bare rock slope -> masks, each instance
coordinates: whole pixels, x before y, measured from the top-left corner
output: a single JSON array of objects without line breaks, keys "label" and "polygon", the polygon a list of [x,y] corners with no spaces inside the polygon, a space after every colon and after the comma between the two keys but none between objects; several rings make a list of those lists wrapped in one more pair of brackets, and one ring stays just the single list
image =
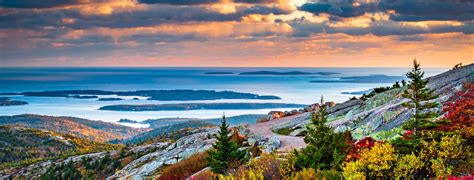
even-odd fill
[{"label": "bare rock slope", "polygon": [[[365,101],[357,100],[351,100],[337,105],[328,109],[330,122],[329,125],[333,127],[338,131],[351,130],[355,137],[361,137],[373,134],[382,131],[391,130],[398,127],[411,118],[412,114],[411,110],[404,108],[401,103],[408,101],[401,96],[404,88],[402,87],[380,93]],[[462,87],[465,82],[473,82],[474,78],[474,63],[460,68],[445,72],[428,78],[429,82],[427,86],[435,91],[435,94],[439,96],[435,101],[442,103],[447,101]],[[289,134],[299,134],[309,122],[311,113],[305,113],[300,115],[285,117],[286,120],[281,123],[273,125],[273,130],[277,130],[287,128],[294,132]],[[441,112],[441,106],[432,110]]]}]

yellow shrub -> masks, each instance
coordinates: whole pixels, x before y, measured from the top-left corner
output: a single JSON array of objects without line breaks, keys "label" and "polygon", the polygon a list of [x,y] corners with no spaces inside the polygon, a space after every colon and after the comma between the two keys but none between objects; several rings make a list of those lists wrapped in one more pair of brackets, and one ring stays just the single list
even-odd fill
[{"label": "yellow shrub", "polygon": [[293,173],[296,172],[295,163],[296,160],[294,155],[295,154],[291,153],[290,154],[286,156],[285,160],[282,161],[280,165],[280,174],[282,177],[287,179],[290,178]]},{"label": "yellow shrub", "polygon": [[423,134],[431,140],[421,140],[421,146],[420,157],[423,162],[428,162],[428,169],[431,174],[438,177],[443,176],[450,176],[454,167],[446,162],[449,162],[455,160],[463,159],[467,157],[471,156],[468,146],[466,146],[464,140],[459,132],[455,132],[443,134],[440,138],[436,136],[435,132],[430,132]]},{"label": "yellow shrub", "polygon": [[349,162],[345,163],[343,167],[343,175],[348,179],[363,179],[371,177],[383,177],[389,174],[390,170],[391,170],[393,165],[396,160],[395,150],[391,144],[384,142],[379,142],[374,145],[371,149],[365,149],[360,153],[360,157],[357,161]]},{"label": "yellow shrub", "polygon": [[363,172],[364,168],[364,164],[363,164],[359,161],[352,161],[350,162],[346,162],[343,166],[343,176],[348,180],[365,180],[366,178]]},{"label": "yellow shrub", "polygon": [[280,171],[280,167],[281,163],[276,154],[272,153],[273,154],[264,154],[257,158],[251,160],[249,164],[250,168],[255,170],[256,171],[261,172],[266,179],[281,179]]},{"label": "yellow shrub", "polygon": [[396,159],[395,150],[392,145],[388,143],[380,142],[381,143],[377,143],[370,149],[361,151],[361,156],[358,161],[365,165],[368,170],[370,176],[377,177],[381,177],[387,174],[392,167],[392,165]]},{"label": "yellow shrub", "polygon": [[409,176],[414,174],[417,170],[420,170],[423,166],[424,164],[422,160],[414,154],[413,153],[411,154],[405,155],[398,158],[397,164],[394,171],[396,177],[403,178],[409,178]]},{"label": "yellow shrub", "polygon": [[306,168],[302,170],[293,174],[291,179],[296,180],[301,180],[316,179],[316,175],[317,175],[315,170],[311,168]]},{"label": "yellow shrub", "polygon": [[438,177],[445,177],[450,175],[452,171],[453,168],[445,163],[444,160],[438,158],[436,159],[430,159],[431,167],[431,172],[435,174],[437,178]]},{"label": "yellow shrub", "polygon": [[219,175],[219,180],[264,180],[263,172],[260,170],[254,169],[240,168],[237,173],[236,175],[230,174],[226,176],[224,175]]}]

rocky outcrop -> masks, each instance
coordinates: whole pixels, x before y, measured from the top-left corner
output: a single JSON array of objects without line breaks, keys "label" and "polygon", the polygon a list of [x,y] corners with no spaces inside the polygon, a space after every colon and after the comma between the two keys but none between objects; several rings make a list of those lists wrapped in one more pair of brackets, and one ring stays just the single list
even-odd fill
[{"label": "rocky outcrop", "polygon": [[[363,137],[381,131],[390,130],[394,128],[399,127],[405,122],[410,119],[412,115],[412,111],[402,106],[402,103],[407,102],[401,95],[405,87],[401,87],[380,93],[365,101],[359,100],[350,100],[336,105],[332,107],[328,108],[329,120],[328,124],[333,127],[338,131],[351,130],[355,137]],[[435,94],[439,96],[435,101],[443,103],[452,98],[455,92],[459,90],[465,82],[473,82],[474,78],[474,63],[455,70],[453,70],[428,78],[429,82],[427,86],[435,91]],[[303,113],[298,115],[288,116],[284,118],[293,118],[292,120],[283,124],[278,124],[273,126],[273,130],[288,128],[293,131],[289,135],[297,135],[303,133],[305,125],[309,123],[310,113]],[[441,112],[441,107],[432,109],[432,111]]]},{"label": "rocky outcrop", "polygon": [[148,154],[141,157],[131,162],[126,166],[116,173],[107,179],[142,179],[147,176],[151,175],[157,169],[167,164],[173,164],[182,160],[188,157],[193,154],[204,151],[210,148],[215,141],[216,140],[211,137],[219,131],[215,128],[208,128],[204,131],[200,131],[191,135],[183,137],[174,143],[170,144],[163,144],[167,147],[165,149]]}]

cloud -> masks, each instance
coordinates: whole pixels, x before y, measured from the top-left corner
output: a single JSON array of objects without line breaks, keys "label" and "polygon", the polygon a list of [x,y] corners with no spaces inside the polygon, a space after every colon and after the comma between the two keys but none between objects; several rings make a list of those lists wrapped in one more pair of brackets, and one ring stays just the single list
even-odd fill
[{"label": "cloud", "polygon": [[235,0],[231,1],[225,0],[227,1],[221,0],[138,0],[139,3],[152,4],[161,4],[180,5],[204,5],[222,3],[227,3],[231,2],[238,3],[257,4],[264,4],[277,3],[288,2],[285,0]]},{"label": "cloud", "polygon": [[396,13],[391,15],[391,19],[395,21],[416,21],[439,20],[446,20],[469,21],[474,20],[474,1],[463,1],[436,0],[386,0],[379,5],[387,10],[392,10]]},{"label": "cloud", "polygon": [[363,15],[369,12],[376,12],[377,8],[377,4],[373,3],[358,3],[352,0],[343,1],[335,0],[328,0],[330,1],[316,2],[312,2],[304,4],[297,9],[319,15],[323,13],[346,18],[351,17],[355,17]]},{"label": "cloud", "polygon": [[138,0],[139,3],[150,4],[162,4],[179,5],[197,5],[212,4],[219,3],[219,0]]},{"label": "cloud", "polygon": [[[138,9],[129,8],[119,9],[115,9],[113,13],[107,15],[97,14],[86,14],[82,13],[80,8],[72,8],[49,11],[19,10],[4,14],[0,14],[0,28],[17,28],[40,29],[47,27],[63,27],[75,29],[83,29],[99,27],[122,28],[152,26],[168,23],[206,22],[239,21],[244,17],[253,14],[267,15],[270,14],[286,14],[290,11],[273,6],[256,5],[246,6],[237,6],[235,12],[222,14],[221,12],[214,11],[205,7],[195,6],[183,6],[161,5],[157,5],[149,7],[135,7]],[[128,11],[125,9],[133,9]]]},{"label": "cloud", "polygon": [[147,59],[146,63],[170,64],[182,59],[187,62],[219,64],[240,63],[247,66],[260,61],[273,65],[276,59],[283,64],[294,66],[317,63],[326,64],[320,59],[343,62],[347,58],[352,59],[356,56],[363,57],[370,54],[370,59],[385,59],[385,55],[394,59],[405,58],[404,53],[415,49],[415,55],[410,54],[409,60],[425,52],[438,59],[454,56],[462,58],[472,57],[472,39],[474,35],[473,1],[465,0],[312,0],[295,9],[304,0],[107,0],[19,0],[15,1],[0,0],[0,51],[1,63],[13,64],[17,61],[30,61],[38,64],[56,62],[54,59],[63,59],[62,64],[72,60],[77,64],[90,62],[99,65],[107,65],[107,59],[117,59],[117,62],[139,65],[142,59]]},{"label": "cloud", "polygon": [[84,4],[84,1],[76,0],[0,0],[0,7],[13,8],[47,8],[65,6],[65,5]]},{"label": "cloud", "polygon": [[446,0],[389,0],[371,1],[367,2],[354,0],[341,1],[335,0],[325,0],[327,1],[312,2],[306,3],[299,7],[298,10],[309,12],[318,15],[323,13],[344,18],[348,18],[361,16],[367,13],[383,12],[384,13],[391,13],[390,18],[395,21],[418,21],[441,20],[474,21],[474,1],[462,0],[456,0],[452,1]]}]

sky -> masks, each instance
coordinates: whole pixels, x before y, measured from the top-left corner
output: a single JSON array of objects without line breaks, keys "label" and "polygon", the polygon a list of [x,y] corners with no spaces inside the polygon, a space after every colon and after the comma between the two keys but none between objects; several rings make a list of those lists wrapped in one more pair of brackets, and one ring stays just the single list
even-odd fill
[{"label": "sky", "polygon": [[467,64],[474,62],[474,0],[469,0],[0,0],[0,67],[17,66],[66,66],[70,67],[89,66],[151,66],[162,67],[166,66],[231,67],[409,67],[414,57],[426,67],[450,67],[460,62]]}]

